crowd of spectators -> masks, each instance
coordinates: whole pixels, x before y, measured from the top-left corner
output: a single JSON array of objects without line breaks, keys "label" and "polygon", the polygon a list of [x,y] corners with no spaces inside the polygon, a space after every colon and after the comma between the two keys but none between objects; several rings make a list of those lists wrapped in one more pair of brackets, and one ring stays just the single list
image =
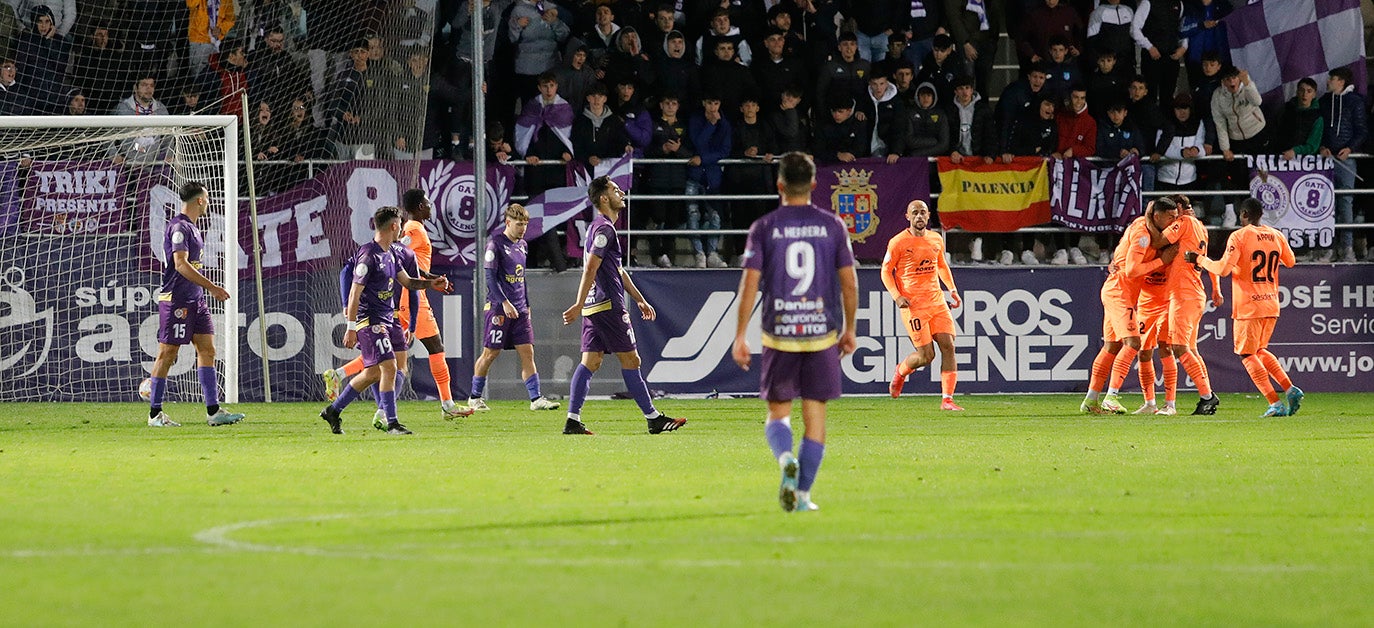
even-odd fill
[{"label": "crowd of spectators", "polygon": [[[247,90],[258,159],[470,157],[477,149],[500,161],[525,160],[520,191],[531,196],[563,182],[560,168],[539,161],[576,159],[592,165],[621,154],[688,161],[640,166],[636,188],[650,194],[689,196],[686,201],[644,201],[633,215],[640,228],[744,228],[767,203],[720,203],[694,196],[770,193],[770,161],[788,150],[808,150],[822,163],[938,156],[991,162],[1020,156],[1120,158],[1135,153],[1145,161],[1145,189],[1244,189],[1246,172],[1234,155],[1255,153],[1332,154],[1347,166],[1337,169],[1337,186],[1354,187],[1355,168],[1344,159],[1366,142],[1368,110],[1347,73],[1335,72],[1325,86],[1305,84],[1282,112],[1265,110],[1245,71],[1230,65],[1225,29],[1232,0],[333,0],[0,0],[0,114],[87,114],[240,113],[239,90]],[[994,95],[993,59],[1003,31],[1011,38],[1020,73]],[[725,266],[733,243],[691,237],[692,266]],[[1080,260],[1081,253],[1059,237],[1046,245],[1023,245],[1022,262]],[[474,61],[484,67],[485,147],[472,127]],[[550,240],[531,249],[536,263],[564,268],[562,249]],[[659,237],[650,241],[652,263],[674,265],[674,241]],[[428,115],[405,115],[390,103],[425,102]],[[1352,198],[1342,195],[1337,220],[1352,220]],[[1332,255],[1353,256],[1348,230]],[[286,174],[266,177],[270,189],[292,182]],[[484,31],[472,33],[472,11],[482,11]],[[1188,157],[1223,155],[1225,162],[1190,162]],[[1221,201],[1210,212],[1218,222],[1226,215]],[[724,158],[755,162],[722,168]]]}]

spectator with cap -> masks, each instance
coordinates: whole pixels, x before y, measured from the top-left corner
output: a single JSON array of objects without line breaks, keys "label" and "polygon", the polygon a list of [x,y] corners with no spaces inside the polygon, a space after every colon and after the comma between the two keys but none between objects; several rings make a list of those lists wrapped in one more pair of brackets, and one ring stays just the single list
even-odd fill
[{"label": "spectator with cap", "polygon": [[951,147],[951,118],[958,117],[949,113],[946,104],[940,102],[935,86],[927,82],[919,85],[916,89],[916,105],[907,111],[907,129],[906,154],[921,157],[936,157],[949,155]]},{"label": "spectator with cap", "polygon": [[802,57],[787,54],[785,35],[781,30],[773,29],[768,32],[763,41],[763,48],[766,54],[755,55],[750,68],[758,88],[760,103],[765,115],[777,110],[781,101],[782,92],[789,87],[798,87],[809,84],[810,79]]},{"label": "spectator with cap", "polygon": [[[718,201],[698,201],[695,196],[720,194],[723,178],[720,161],[729,157],[733,139],[732,123],[723,115],[721,98],[706,90],[701,100],[701,110],[692,114],[687,125],[694,152],[689,161],[688,177],[685,188],[687,196],[687,228],[691,230],[716,230],[722,227],[723,204]],[[694,251],[696,268],[722,268],[728,266],[719,254],[720,236],[690,237]],[[729,44],[729,41],[716,41],[717,50]]]},{"label": "spectator with cap", "polygon": [[16,59],[22,82],[28,86],[28,102],[33,114],[43,115],[60,113],[66,107],[64,78],[70,57],[70,41],[59,33],[50,8],[41,4],[30,9],[30,29],[21,34],[17,48]]},{"label": "spectator with cap", "polygon": [[999,37],[1004,28],[1005,9],[1003,0],[943,0],[946,13],[949,20],[949,30],[967,65],[968,71],[974,75],[978,93],[988,93],[988,82],[992,69]]},{"label": "spectator with cap", "polygon": [[857,37],[853,32],[847,32],[840,35],[837,51],[838,53],[822,66],[818,74],[817,80],[816,103],[831,102],[830,95],[835,94],[844,96],[852,102],[863,97],[867,87],[867,79],[872,70],[870,62],[859,57]]},{"label": "spectator with cap", "polygon": [[817,162],[823,164],[848,163],[870,155],[871,140],[865,124],[854,117],[856,102],[852,96],[842,93],[832,93],[826,101],[829,105],[830,115],[821,119],[815,131],[815,149],[814,154]]},{"label": "spectator with cap", "polygon": [[921,60],[921,64],[915,78],[917,84],[930,83],[935,89],[940,102],[949,103],[953,97],[953,83],[956,77],[964,73],[963,64],[956,54],[954,40],[947,34],[942,33],[935,36],[932,41],[931,51]]}]

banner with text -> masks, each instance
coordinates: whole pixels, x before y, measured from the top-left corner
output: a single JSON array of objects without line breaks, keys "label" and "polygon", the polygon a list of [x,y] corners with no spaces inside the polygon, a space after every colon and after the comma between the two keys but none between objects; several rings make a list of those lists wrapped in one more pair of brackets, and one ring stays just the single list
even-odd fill
[{"label": "banner with text", "polygon": [[1122,232],[1131,221],[1142,214],[1140,156],[1132,154],[1114,165],[1098,164],[1084,158],[1052,159],[1050,177],[1052,184],[1050,202],[1053,221],[1077,230],[1089,232]]},{"label": "banner with text", "polygon": [[812,203],[819,207],[828,208],[840,215],[849,231],[854,255],[861,260],[879,260],[884,257],[889,240],[909,224],[905,217],[906,207],[911,200],[930,201],[929,164],[924,158],[904,158],[891,165],[880,159],[863,159],[849,163],[817,167],[817,184],[812,193]]},{"label": "banner with text", "polygon": [[29,165],[28,182],[24,187],[21,222],[26,233],[38,235],[58,235],[103,234],[128,231],[128,212],[124,201],[126,168],[111,161],[34,161]]},{"label": "banner with text", "polygon": [[1333,176],[1335,168],[1355,168],[1354,160],[1340,161],[1333,158],[1314,155],[1298,156],[1291,161],[1275,155],[1247,156],[1251,171],[1250,192],[1265,206],[1264,223],[1283,231],[1293,248],[1318,247],[1331,247],[1334,239],[1335,225],[1335,199]]},{"label": "banner with text", "polygon": [[947,158],[939,158],[938,163],[941,192],[938,208],[941,226],[945,229],[960,228],[977,232],[1012,232],[1024,227],[1048,223],[1051,217],[1048,167],[1045,159],[1037,157],[1017,157],[1010,163],[996,162],[989,164],[969,159],[957,165]]}]

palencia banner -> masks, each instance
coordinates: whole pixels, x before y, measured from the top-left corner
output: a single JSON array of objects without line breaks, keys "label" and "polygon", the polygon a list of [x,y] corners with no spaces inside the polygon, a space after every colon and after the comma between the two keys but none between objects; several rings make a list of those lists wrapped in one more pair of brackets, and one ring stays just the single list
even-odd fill
[{"label": "palencia banner", "polygon": [[1142,214],[1141,191],[1141,173],[1139,156],[1132,154],[1115,164],[1100,165],[1084,158],[1057,159],[1050,161],[1050,179],[1052,183],[1050,202],[1053,222],[1087,232],[1122,232],[1132,220]]},{"label": "palencia banner", "polygon": [[1291,161],[1275,155],[1247,156],[1251,171],[1250,190],[1252,196],[1260,200],[1265,209],[1264,223],[1278,229],[1286,235],[1291,246],[1295,248],[1332,246],[1335,233],[1333,169],[1338,168],[1355,168],[1354,160],[1341,161],[1317,155],[1298,156]]},{"label": "palencia banner", "polygon": [[976,160],[967,160],[957,165],[947,158],[939,158],[938,163],[941,192],[938,205],[941,226],[948,230],[956,227],[975,232],[1012,232],[1024,227],[1048,223],[1051,217],[1048,167],[1045,159],[1037,157],[1017,157],[1010,163],[995,162],[989,165]]},{"label": "palencia banner", "polygon": [[817,167],[817,185],[812,194],[812,203],[819,207],[828,208],[840,215],[847,227],[855,256],[862,260],[879,260],[884,257],[888,240],[910,224],[905,218],[906,207],[911,200],[930,201],[929,164],[925,158],[905,158],[889,165],[883,159],[871,158],[848,163]]},{"label": "palencia banner", "polygon": [[[1102,310],[1099,293],[1104,271],[1099,268],[1026,269],[1010,281],[1004,269],[955,268],[964,306],[953,311],[960,393],[1084,392],[1092,362],[1101,345]],[[634,280],[658,311],[658,321],[633,321],[649,387],[679,394],[750,393],[758,391],[757,369],[741,372],[730,357],[736,321],[738,271],[700,271],[692,273],[637,272]],[[1271,346],[1298,385],[1309,391],[1364,391],[1374,369],[1374,280],[1367,264],[1285,268],[1280,297],[1283,310]],[[841,359],[845,393],[884,394],[897,363],[914,349],[876,269],[859,269],[858,351]],[[1232,348],[1234,328],[1228,305],[1207,312],[1200,328],[1199,347],[1217,391],[1248,392],[1254,388]],[[939,368],[919,371],[908,380],[906,392],[928,394],[940,392]],[[754,351],[760,351],[759,307],[756,303],[747,336]],[[1138,394],[1139,383],[1133,374],[1127,381],[1126,394]],[[1193,386],[1181,372],[1180,387]],[[1180,404],[1192,403],[1188,395],[1180,393]],[[1228,300],[1232,295],[1229,285],[1222,288]]]}]

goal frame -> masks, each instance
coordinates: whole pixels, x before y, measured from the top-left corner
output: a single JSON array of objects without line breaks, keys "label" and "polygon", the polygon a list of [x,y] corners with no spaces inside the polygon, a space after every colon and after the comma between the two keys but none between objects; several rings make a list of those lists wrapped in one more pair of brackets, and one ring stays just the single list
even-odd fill
[{"label": "goal frame", "polygon": [[226,278],[224,287],[229,296],[217,332],[222,341],[224,372],[223,402],[230,404],[238,403],[240,376],[240,333],[238,325],[239,265],[239,206],[238,191],[239,117],[230,115],[95,116],[0,116],[0,129],[133,129],[193,127],[218,127],[224,129],[224,143],[221,155],[225,179],[223,183],[225,215],[223,254]]}]

